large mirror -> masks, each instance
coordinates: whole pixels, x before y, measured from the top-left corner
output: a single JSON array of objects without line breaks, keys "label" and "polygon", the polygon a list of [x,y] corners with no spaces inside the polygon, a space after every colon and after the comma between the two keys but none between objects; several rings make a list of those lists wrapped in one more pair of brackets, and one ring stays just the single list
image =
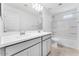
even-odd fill
[{"label": "large mirror", "polygon": [[[29,31],[29,30],[41,30],[42,29],[42,18],[41,18],[41,12],[37,11],[34,8],[32,8],[32,4],[31,3],[2,3],[2,6],[1,7],[2,7],[2,18],[4,23],[4,30],[5,32],[8,32],[8,31]],[[1,5],[1,4],[0,5]],[[0,15],[1,15],[1,14]]]}]

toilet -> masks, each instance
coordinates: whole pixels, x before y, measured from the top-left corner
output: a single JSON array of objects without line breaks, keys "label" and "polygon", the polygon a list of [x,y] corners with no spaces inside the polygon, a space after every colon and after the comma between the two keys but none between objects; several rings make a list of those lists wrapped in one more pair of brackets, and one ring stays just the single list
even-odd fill
[{"label": "toilet", "polygon": [[55,37],[50,38],[52,39],[52,47],[58,47],[58,41],[61,40]]}]

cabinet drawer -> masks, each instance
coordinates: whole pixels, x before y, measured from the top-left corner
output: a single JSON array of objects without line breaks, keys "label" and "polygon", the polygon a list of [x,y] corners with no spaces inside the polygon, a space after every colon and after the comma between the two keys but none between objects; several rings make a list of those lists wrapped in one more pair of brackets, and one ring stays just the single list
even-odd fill
[{"label": "cabinet drawer", "polygon": [[35,44],[41,41],[41,38],[36,38],[38,39],[35,39],[28,41],[17,44],[16,45],[10,46],[6,48],[6,55],[11,55],[22,50]]},{"label": "cabinet drawer", "polygon": [[44,40],[51,38],[51,35],[47,35],[43,37],[43,41]]},{"label": "cabinet drawer", "polygon": [[41,43],[40,43],[38,44],[37,44],[34,46],[21,52],[15,55],[16,56],[40,56],[41,54]]},{"label": "cabinet drawer", "polygon": [[24,51],[19,53],[13,56],[30,56],[30,49],[28,49],[24,50]]},{"label": "cabinet drawer", "polygon": [[41,56],[41,43],[38,44],[30,48],[30,56]]}]

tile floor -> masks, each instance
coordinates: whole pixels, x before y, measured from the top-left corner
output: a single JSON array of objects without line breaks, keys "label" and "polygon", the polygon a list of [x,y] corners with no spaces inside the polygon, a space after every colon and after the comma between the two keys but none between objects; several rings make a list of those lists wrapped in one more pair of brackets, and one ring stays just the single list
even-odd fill
[{"label": "tile floor", "polygon": [[78,49],[74,48],[75,49],[71,48],[61,47],[51,47],[50,51],[51,49],[51,54],[50,52],[49,56],[79,56],[79,49],[77,48]]}]

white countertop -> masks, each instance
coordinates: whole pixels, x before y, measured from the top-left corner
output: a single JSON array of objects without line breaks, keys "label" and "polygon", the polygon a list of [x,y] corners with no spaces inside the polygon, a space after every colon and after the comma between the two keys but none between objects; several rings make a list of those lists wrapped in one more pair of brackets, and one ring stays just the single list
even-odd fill
[{"label": "white countertop", "polygon": [[24,41],[32,39],[38,37],[45,36],[43,35],[51,34],[51,32],[46,32],[40,31],[42,32],[34,31],[29,31],[24,33],[26,34],[24,35],[20,35],[20,32],[8,32],[3,34],[0,38],[0,48],[10,45]]}]

